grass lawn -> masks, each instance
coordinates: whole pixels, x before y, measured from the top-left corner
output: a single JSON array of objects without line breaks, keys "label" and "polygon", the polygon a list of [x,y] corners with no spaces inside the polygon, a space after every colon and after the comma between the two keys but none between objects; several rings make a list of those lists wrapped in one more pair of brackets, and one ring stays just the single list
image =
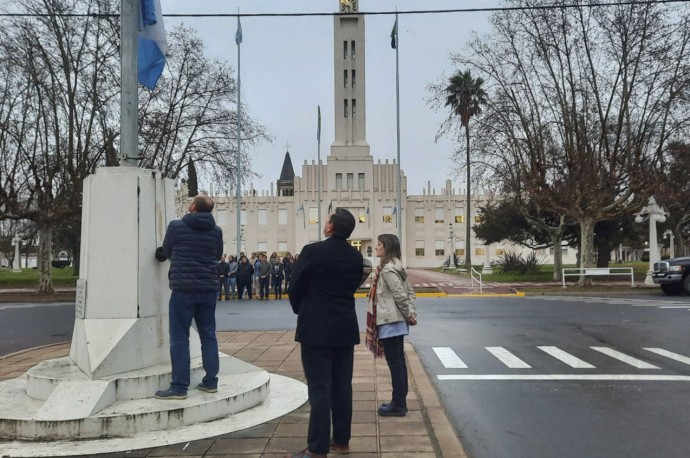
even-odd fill
[{"label": "grass lawn", "polygon": [[[13,272],[11,268],[0,268],[0,288],[35,288],[38,283],[38,269],[24,269],[20,272]],[[70,267],[63,269],[52,268],[52,280],[54,286],[60,287],[75,286],[77,278],[73,276],[73,269]]]},{"label": "grass lawn", "polygon": [[[553,281],[553,275],[554,265],[543,265],[538,273],[522,275],[516,274],[501,274],[498,267],[493,267],[493,274],[483,276],[484,279],[493,282],[515,283],[516,282],[548,282]],[[618,267],[633,267],[635,281],[640,282],[644,281],[649,265],[649,262],[631,262],[633,263],[614,264],[610,265],[611,268]],[[630,278],[622,275],[616,275],[608,277],[594,277],[600,279],[607,278],[613,280],[625,281]],[[467,277],[466,273],[453,270],[447,270],[446,273],[459,275]],[[473,268],[481,272],[482,266],[478,265]],[[574,265],[564,265],[563,267],[568,268],[577,267]],[[441,272],[442,268],[433,268],[433,270]],[[577,277],[567,277],[569,281]]]}]

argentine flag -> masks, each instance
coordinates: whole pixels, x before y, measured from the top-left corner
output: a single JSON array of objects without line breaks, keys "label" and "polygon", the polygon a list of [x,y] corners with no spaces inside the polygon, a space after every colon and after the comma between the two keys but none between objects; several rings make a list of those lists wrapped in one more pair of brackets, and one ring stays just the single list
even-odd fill
[{"label": "argentine flag", "polygon": [[138,43],[138,82],[153,91],[165,65],[165,55],[167,51],[167,45],[161,7],[160,0],[140,0],[141,18],[139,30]]}]

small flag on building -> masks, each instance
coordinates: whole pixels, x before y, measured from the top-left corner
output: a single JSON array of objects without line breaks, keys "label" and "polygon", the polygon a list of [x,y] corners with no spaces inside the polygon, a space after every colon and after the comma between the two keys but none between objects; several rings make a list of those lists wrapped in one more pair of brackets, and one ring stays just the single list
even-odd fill
[{"label": "small flag on building", "polygon": [[140,29],[138,39],[138,57],[137,65],[138,79],[139,83],[151,90],[155,89],[156,84],[162,73],[165,65],[165,55],[167,51],[167,45],[161,7],[160,0],[140,0],[141,15],[143,28]]},{"label": "small flag on building", "polygon": [[239,15],[238,14],[237,21],[237,29],[235,37],[236,44],[239,45],[243,42],[242,41],[243,37],[241,24]]},{"label": "small flag on building", "polygon": [[303,203],[300,203],[300,205],[298,209],[296,214],[299,215],[301,211],[302,213],[304,210]]},{"label": "small flag on building", "polygon": [[332,213],[333,209],[333,204],[332,200],[329,204],[328,208],[328,212],[329,214]]},{"label": "small flag on building", "polygon": [[396,13],[396,17],[395,21],[394,26],[391,33],[391,47],[394,49],[398,48],[397,47],[398,33],[398,18]]}]

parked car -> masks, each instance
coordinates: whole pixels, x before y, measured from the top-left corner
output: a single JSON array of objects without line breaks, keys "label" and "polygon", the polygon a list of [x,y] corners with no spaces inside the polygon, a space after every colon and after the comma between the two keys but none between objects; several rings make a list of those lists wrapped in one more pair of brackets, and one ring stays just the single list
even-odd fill
[{"label": "parked car", "polygon": [[52,267],[60,269],[63,269],[71,265],[71,260],[65,260],[59,259],[57,260],[52,260],[51,263]]},{"label": "parked car", "polygon": [[659,284],[663,292],[667,295],[679,295],[683,293],[690,295],[690,257],[677,257],[654,263],[652,277],[654,283]]}]

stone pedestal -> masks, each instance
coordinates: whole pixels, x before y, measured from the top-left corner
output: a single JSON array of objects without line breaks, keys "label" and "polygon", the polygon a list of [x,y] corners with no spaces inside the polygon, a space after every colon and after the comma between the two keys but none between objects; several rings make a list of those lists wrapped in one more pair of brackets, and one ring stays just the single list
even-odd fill
[{"label": "stone pedestal", "polygon": [[[168,222],[176,218],[174,202],[175,194],[172,180],[161,178],[149,170],[129,167],[100,168],[85,180],[84,187],[80,276],[78,284],[75,324],[70,355],[75,364],[87,375],[96,378],[168,363],[169,359],[168,338],[168,302],[170,294],[167,277],[169,262],[159,263],[154,256],[156,248],[162,244]],[[190,345],[192,356],[199,356],[198,336],[194,333],[194,338]]]}]

